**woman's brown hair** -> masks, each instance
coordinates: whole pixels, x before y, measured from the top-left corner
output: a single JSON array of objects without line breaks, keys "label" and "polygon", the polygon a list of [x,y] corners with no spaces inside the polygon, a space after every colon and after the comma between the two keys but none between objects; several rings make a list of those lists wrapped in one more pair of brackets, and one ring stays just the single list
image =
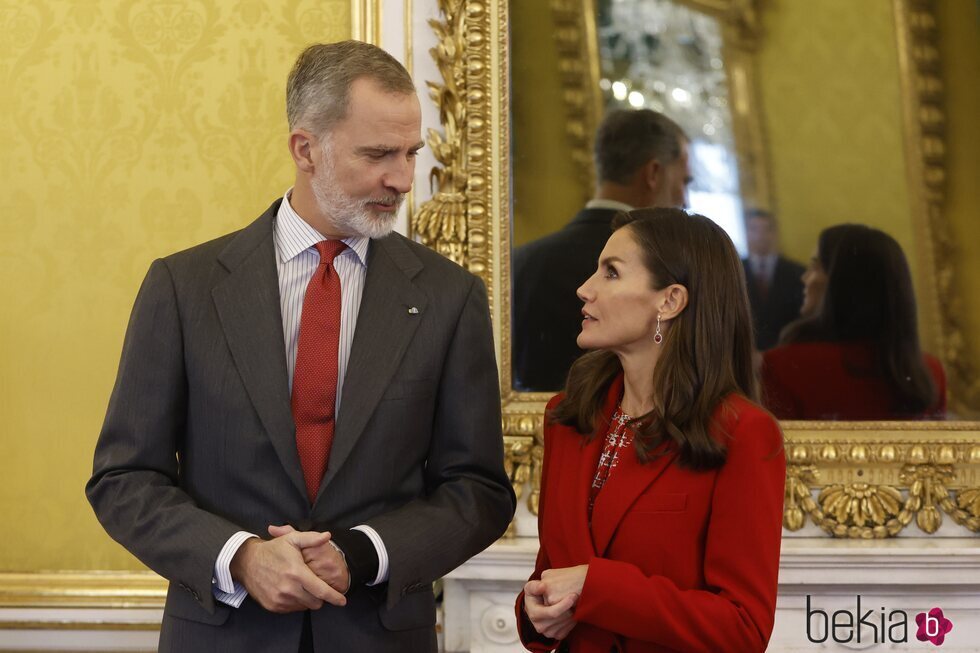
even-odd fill
[{"label": "woman's brown hair", "polygon": [[[813,316],[800,319],[786,326],[780,336],[780,345],[807,342],[869,342],[876,352],[876,367],[871,372],[887,381],[893,393],[893,414],[896,419],[919,416],[936,404],[938,391],[923,357],[918,334],[916,303],[910,269],[901,246],[894,238],[881,230],[858,224],[843,224],[830,227],[821,232],[818,242],[818,257],[827,275],[827,285],[822,302]],[[867,370],[848,370],[855,375],[869,374]]]},{"label": "woman's brown hair", "polygon": [[[668,441],[678,448],[680,465],[696,470],[715,469],[725,462],[725,446],[712,435],[712,419],[719,404],[729,394],[738,393],[756,401],[757,382],[752,363],[752,326],[742,263],[728,235],[710,219],[678,209],[656,208],[619,213],[613,222],[613,230],[626,229],[641,250],[655,290],[677,283],[688,290],[688,304],[666,331],[654,376],[654,409],[633,420],[634,442],[641,461],[649,461],[658,446]],[[567,378],[564,397],[547,416],[549,420],[573,427],[589,440],[604,430],[602,410],[611,383],[623,370],[616,354],[600,350],[586,353],[573,364]]]}]

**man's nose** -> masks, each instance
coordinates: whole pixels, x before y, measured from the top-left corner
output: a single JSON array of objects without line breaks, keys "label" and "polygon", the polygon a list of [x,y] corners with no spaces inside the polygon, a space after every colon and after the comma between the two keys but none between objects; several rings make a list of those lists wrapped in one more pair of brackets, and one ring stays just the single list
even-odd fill
[{"label": "man's nose", "polygon": [[414,173],[414,157],[410,160],[403,160],[396,163],[393,166],[388,172],[383,181],[384,185],[392,189],[401,194],[406,194],[411,191],[413,183]]}]

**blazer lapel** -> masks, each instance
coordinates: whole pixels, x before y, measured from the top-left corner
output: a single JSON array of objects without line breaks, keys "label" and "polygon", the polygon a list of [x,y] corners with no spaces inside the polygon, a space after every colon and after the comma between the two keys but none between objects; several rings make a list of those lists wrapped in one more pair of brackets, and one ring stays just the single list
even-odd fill
[{"label": "blazer lapel", "polygon": [[670,465],[676,457],[676,450],[665,444],[658,448],[659,456],[645,464],[641,464],[632,447],[623,451],[618,465],[606,482],[598,497],[594,510],[592,525],[592,534],[598,556],[604,556],[619,524],[635,501]]},{"label": "blazer lapel", "polygon": [[583,563],[597,554],[588,519],[588,503],[599,459],[603,448],[605,437],[605,429],[589,442],[579,444],[578,461],[574,482],[575,494],[565,507],[566,521],[562,532],[573,534],[569,537],[568,546],[581,547],[581,550],[572,550],[573,557]]},{"label": "blazer lapel", "polygon": [[[665,445],[657,451],[660,455],[647,464],[640,464],[632,447],[622,452],[617,466],[612,472],[599,493],[594,507],[591,528],[591,539],[597,556],[604,556],[618,526],[635,500],[668,468],[677,454]],[[600,453],[613,415],[622,396],[624,379],[621,374],[610,386],[603,412],[604,420],[601,434],[594,439],[592,443],[599,442]],[[585,503],[587,507],[588,495],[598,461],[598,452],[592,465],[591,474],[587,480],[580,478],[579,485],[586,488]],[[584,476],[585,470],[579,473]]]},{"label": "blazer lapel", "polygon": [[603,449],[611,419],[622,395],[623,387],[623,379],[621,375],[614,379],[610,386],[602,411],[602,416],[595,435],[590,441],[582,445],[579,453],[577,470],[574,482],[575,494],[567,506],[565,532],[575,534],[574,541],[588,544],[587,549],[579,552],[583,562],[596,555],[598,550],[594,537],[594,522],[595,514],[593,514],[593,529],[589,526],[588,503],[600,456]]},{"label": "blazer lapel", "polygon": [[218,260],[230,273],[212,289],[212,296],[226,340],[249,397],[274,446],[281,463],[296,487],[305,497],[306,491],[295,441],[295,429],[291,410],[273,234],[273,220],[280,202],[275,202],[266,213],[239,233],[220,254]]},{"label": "blazer lapel", "polygon": [[[367,274],[345,379],[334,439],[327,468],[318,493],[318,499],[349,456],[398,366],[423,317],[427,304],[427,296],[411,281],[424,266],[396,233],[383,239],[372,240],[369,249]],[[413,306],[418,312],[408,313]]]}]

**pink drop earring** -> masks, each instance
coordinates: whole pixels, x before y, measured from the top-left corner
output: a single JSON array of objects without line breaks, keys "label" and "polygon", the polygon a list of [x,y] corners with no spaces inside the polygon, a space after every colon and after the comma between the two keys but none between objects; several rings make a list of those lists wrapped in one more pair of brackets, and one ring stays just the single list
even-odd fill
[{"label": "pink drop earring", "polygon": [[663,340],[663,336],[661,332],[661,316],[658,312],[656,331],[653,339],[656,344],[661,344]]}]

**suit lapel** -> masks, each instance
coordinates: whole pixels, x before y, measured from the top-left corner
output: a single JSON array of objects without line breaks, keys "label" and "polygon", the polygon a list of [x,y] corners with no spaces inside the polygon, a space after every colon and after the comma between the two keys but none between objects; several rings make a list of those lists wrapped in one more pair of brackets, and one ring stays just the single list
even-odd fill
[{"label": "suit lapel", "polygon": [[[318,500],[350,454],[372,415],[399,364],[425,313],[428,298],[411,280],[423,268],[422,264],[398,235],[394,234],[383,239],[371,241],[368,258],[368,268],[350,355],[329,463],[318,493]],[[408,313],[411,307],[417,308],[417,313]]]},{"label": "suit lapel", "polygon": [[218,260],[230,273],[212,289],[212,296],[226,340],[249,397],[274,446],[280,461],[298,490],[305,495],[306,491],[295,442],[295,430],[290,404],[287,370],[272,225],[278,206],[278,201],[261,217],[237,235],[221,253]]}]

